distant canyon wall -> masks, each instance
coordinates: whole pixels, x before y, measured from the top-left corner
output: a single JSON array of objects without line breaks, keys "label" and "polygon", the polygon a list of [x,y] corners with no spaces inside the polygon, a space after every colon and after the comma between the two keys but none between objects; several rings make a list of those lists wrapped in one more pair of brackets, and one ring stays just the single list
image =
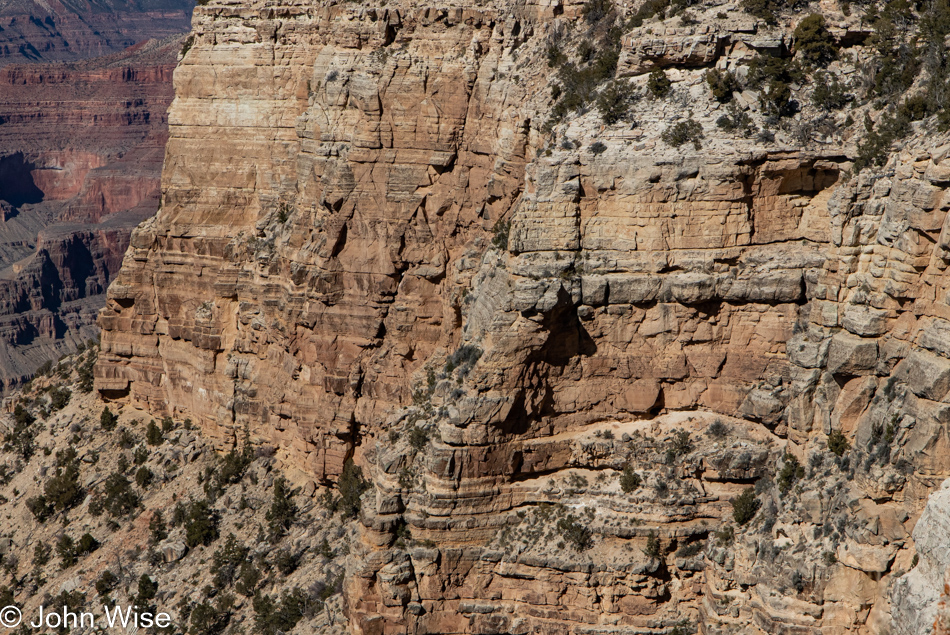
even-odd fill
[{"label": "distant canyon wall", "polygon": [[149,39],[173,36],[189,30],[193,0],[147,0],[133,3],[122,0],[109,0],[92,3],[87,0],[23,0],[5,3],[0,9],[0,67],[12,64],[61,62],[74,62],[116,53]]},{"label": "distant canyon wall", "polygon": [[119,54],[68,64],[25,64],[0,67],[0,285],[5,289],[0,314],[0,382],[5,389],[24,381],[38,365],[72,350],[77,343],[96,336],[95,316],[104,301],[105,290],[117,272],[134,226],[155,213],[159,204],[159,182],[167,134],[167,110],[172,98],[172,73],[185,35],[149,41]]}]

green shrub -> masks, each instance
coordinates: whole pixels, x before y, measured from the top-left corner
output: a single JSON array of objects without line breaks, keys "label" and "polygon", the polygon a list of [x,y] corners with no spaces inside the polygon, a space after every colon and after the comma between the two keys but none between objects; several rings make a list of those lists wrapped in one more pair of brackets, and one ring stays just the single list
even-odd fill
[{"label": "green shrub", "polygon": [[216,549],[212,557],[211,573],[215,576],[215,583],[217,587],[221,588],[231,585],[242,563],[246,561],[251,550],[240,542],[232,532],[226,538],[223,545]]},{"label": "green shrub", "polygon": [[931,22],[926,15],[931,13],[933,8],[946,3],[942,1],[933,3],[922,21],[920,31],[925,43],[930,41],[929,35],[935,35],[939,41],[936,52],[931,46],[920,47],[918,40],[905,38],[905,25],[911,21],[913,16],[907,3],[891,2],[886,4],[885,10],[879,13],[872,11],[866,16],[874,31],[867,42],[878,50],[875,59],[874,93],[885,98],[902,94],[913,84],[921,69],[922,53],[935,60],[942,56],[938,51],[944,47],[939,27],[935,33],[928,26]]},{"label": "green shrub", "polygon": [[581,62],[579,66],[572,63],[566,63],[560,67],[558,74],[560,89],[557,101],[552,109],[551,122],[561,121],[566,115],[583,107],[597,95],[596,88],[605,81],[613,78],[619,58],[619,46],[612,42],[599,48],[591,47],[592,60]]},{"label": "green shrub", "polygon": [[161,424],[161,431],[166,434],[174,430],[174,421],[171,416],[163,416]]},{"label": "green shrub", "polygon": [[741,5],[746,12],[756,17],[763,19],[769,24],[777,24],[777,13],[783,9],[786,4],[784,0],[742,0]]},{"label": "green shrub", "polygon": [[842,456],[850,447],[848,442],[845,436],[840,429],[833,429],[829,435],[827,441],[827,446],[829,450],[837,456]]},{"label": "green shrub", "polygon": [[669,635],[691,635],[697,631],[694,625],[690,623],[686,618],[677,623],[674,627],[669,633]]},{"label": "green shrub", "polygon": [[89,348],[88,352],[83,359],[77,370],[78,380],[78,387],[80,392],[87,393],[92,391],[94,384],[94,366],[97,360],[97,355],[94,348]]},{"label": "green shrub", "polygon": [[110,432],[116,428],[118,421],[118,416],[112,413],[112,412],[108,407],[104,407],[100,416],[100,424],[103,429]]},{"label": "green shrub", "polygon": [[423,449],[429,443],[429,434],[427,430],[418,426],[413,426],[409,433],[409,442],[410,446],[417,450]]},{"label": "green shrub", "polygon": [[596,156],[601,154],[606,151],[607,147],[605,144],[600,141],[597,141],[592,144],[589,147],[590,152]]},{"label": "green shrub", "polygon": [[925,93],[907,97],[900,105],[897,112],[897,117],[905,120],[909,122],[918,121],[930,116],[933,112],[933,106]]},{"label": "green shrub", "polygon": [[362,470],[353,463],[352,459],[347,459],[337,485],[340,492],[340,498],[332,504],[331,511],[341,511],[344,518],[353,518],[359,513],[361,505],[360,499],[363,493],[370,487],[370,483],[363,478]]},{"label": "green shrub", "polygon": [[642,483],[641,477],[633,470],[632,466],[628,465],[624,467],[620,480],[621,489],[625,493],[630,493],[639,488]]},{"label": "green shrub", "polygon": [[685,544],[676,551],[676,556],[682,558],[690,558],[695,556],[702,552],[703,547],[701,542],[695,542],[691,543]]},{"label": "green shrub", "polygon": [[[148,461],[149,455],[147,448],[143,446],[139,446],[133,453],[133,461],[135,465],[142,465]],[[119,470],[125,472],[128,468],[127,463],[125,470]]]},{"label": "green shrub", "polygon": [[792,101],[792,93],[790,85],[783,81],[777,80],[771,80],[760,94],[759,99],[761,107],[766,115],[775,119],[794,115],[798,109],[797,102]]},{"label": "green shrub", "polygon": [[147,574],[143,573],[138,580],[136,599],[135,603],[141,607],[146,606],[148,602],[157,596],[159,586],[157,581],[153,581]]},{"label": "green shrub", "polygon": [[47,481],[44,487],[44,499],[55,511],[64,511],[72,508],[79,504],[84,499],[84,493],[79,482],[80,473],[79,462],[75,448],[71,446],[65,450],[57,452],[56,459],[57,466],[54,476]]},{"label": "green shrub", "polygon": [[[61,591],[58,595],[54,596],[46,603],[45,607],[51,613],[58,613],[62,614],[63,610],[73,613],[78,613],[85,605],[86,598],[84,593],[77,590],[72,592],[65,591]],[[58,629],[60,633],[69,632],[64,628]]]},{"label": "green shrub", "polygon": [[679,122],[669,127],[661,134],[661,138],[664,142],[673,147],[678,147],[688,142],[692,142],[696,150],[702,149],[700,141],[704,136],[702,126],[697,122],[692,119]]},{"label": "green shrub", "polygon": [[189,635],[217,635],[223,632],[227,627],[231,617],[233,605],[233,598],[230,594],[220,593],[214,604],[206,602],[199,603],[192,608],[190,615],[190,627],[188,631]]},{"label": "green shrub", "polygon": [[174,527],[183,526],[187,518],[188,514],[187,509],[183,503],[179,501],[173,508],[172,513],[171,526]]},{"label": "green shrub", "polygon": [[70,402],[71,392],[68,388],[62,387],[54,387],[49,392],[50,403],[49,406],[51,411],[54,412],[62,409]]},{"label": "green shrub", "polygon": [[40,365],[34,372],[34,377],[42,377],[48,375],[51,371],[53,367],[53,363],[51,360],[47,360]]},{"label": "green shrub", "polygon": [[255,595],[252,604],[255,615],[254,622],[254,632],[264,635],[275,635],[282,633],[290,632],[303,617],[315,609],[315,600],[297,586],[290,591],[285,590],[279,602],[270,596],[259,593]]},{"label": "green shrub", "polygon": [[760,54],[755,56],[750,62],[747,80],[750,86],[760,88],[772,81],[779,81],[787,83],[799,83],[804,81],[807,77],[806,73],[797,60],[778,56]]},{"label": "green shrub", "polygon": [[783,458],[783,466],[777,478],[777,484],[782,494],[787,493],[796,480],[805,477],[804,469],[795,456],[787,452]]},{"label": "green shrub", "polygon": [[186,545],[190,548],[194,548],[200,545],[211,545],[218,537],[219,515],[210,505],[207,501],[191,501],[184,522],[186,538]]},{"label": "green shrub", "polygon": [[507,251],[511,225],[510,220],[500,219],[496,224],[494,228],[494,233],[492,241],[492,245],[497,249],[501,251]]},{"label": "green shrub", "polygon": [[218,483],[222,487],[240,482],[249,466],[253,463],[254,458],[253,449],[251,445],[249,433],[245,430],[245,435],[243,447],[239,452],[237,447],[233,448],[222,458],[218,472]]},{"label": "green shrub", "polygon": [[283,549],[276,552],[273,558],[273,566],[283,575],[287,576],[294,572],[299,566],[302,558],[302,554],[296,553],[288,549]]},{"label": "green shrub", "polygon": [[[548,66],[552,68],[558,67],[567,62],[568,59],[561,48],[557,43],[550,43],[546,49],[546,54]],[[553,99],[557,99],[556,95]]]},{"label": "green shrub", "polygon": [[285,478],[281,476],[275,480],[272,504],[265,516],[272,536],[278,538],[284,535],[296,519],[299,509],[293,500],[293,493]]},{"label": "green shrub", "polygon": [[254,564],[251,560],[246,560],[241,564],[237,582],[235,585],[235,590],[246,597],[250,597],[254,596],[257,588],[263,576],[260,570]]},{"label": "green shrub", "polygon": [[645,21],[650,19],[656,15],[665,16],[666,10],[671,4],[670,0],[646,0],[629,19],[626,26],[631,29],[641,27]]},{"label": "green shrub", "polygon": [[96,592],[101,596],[106,596],[118,586],[120,580],[111,571],[107,570],[100,575],[95,584]]},{"label": "green shrub", "polygon": [[687,454],[692,450],[693,445],[688,431],[682,430],[678,430],[674,432],[669,444],[667,452],[674,457],[679,457]]},{"label": "green shrub", "polygon": [[760,507],[760,503],[755,496],[755,490],[752,486],[745,490],[737,497],[730,502],[733,508],[733,517],[736,523],[741,526],[752,520]]},{"label": "green shrub", "polygon": [[66,569],[76,564],[79,558],[95,551],[101,545],[88,533],[84,533],[77,544],[71,537],[65,534],[62,535],[57,543],[56,550],[61,559],[61,568]]},{"label": "green shrub", "polygon": [[80,556],[85,555],[94,551],[100,546],[100,543],[87,532],[82,535],[77,545],[77,552]]},{"label": "green shrub", "polygon": [[119,430],[117,441],[119,446],[124,449],[130,449],[136,444],[136,440],[131,432],[124,427]]},{"label": "green shrub", "polygon": [[706,72],[705,78],[713,96],[716,100],[722,103],[727,103],[732,99],[733,93],[740,90],[740,85],[735,73],[728,71],[722,71],[718,69],[713,69]]},{"label": "green shrub", "polygon": [[114,518],[125,516],[136,510],[140,503],[140,498],[134,491],[129,480],[123,474],[113,473],[106,479],[103,489],[101,506]]},{"label": "green shrub", "polygon": [[4,451],[14,453],[24,461],[28,461],[33,455],[35,451],[35,438],[38,432],[34,426],[36,419],[31,413],[20,404],[16,404],[14,411],[14,428],[4,436]]},{"label": "green shrub", "polygon": [[168,530],[162,514],[161,510],[156,510],[149,522],[150,542],[154,544],[160,542],[168,537]]},{"label": "green shrub", "polygon": [[716,438],[723,438],[727,436],[729,432],[729,428],[725,425],[721,419],[716,419],[707,429],[706,431],[709,436]]},{"label": "green shrub", "polygon": [[885,115],[877,126],[872,125],[867,117],[865,121],[865,126],[868,131],[864,138],[858,146],[857,153],[854,163],[854,171],[859,172],[868,167],[881,167],[886,163],[889,153],[894,142],[906,134],[909,129],[908,123],[898,118]]},{"label": "green shrub", "polygon": [[51,548],[42,540],[37,542],[34,547],[33,564],[37,567],[43,567],[50,562]]},{"label": "green shrub", "polygon": [[837,57],[838,47],[834,38],[826,27],[826,21],[824,17],[818,14],[810,14],[799,23],[794,32],[795,44],[795,54],[801,58],[809,66],[825,67]]},{"label": "green shrub", "polygon": [[612,0],[588,0],[582,7],[581,12],[584,20],[590,24],[595,24],[609,17],[614,17],[616,10]]},{"label": "green shrub", "polygon": [[156,424],[154,420],[151,420],[147,426],[146,435],[146,440],[149,445],[156,446],[161,445],[164,441],[164,437],[160,428]]},{"label": "green shrub", "polygon": [[827,111],[832,111],[841,109],[854,99],[853,95],[846,92],[845,86],[840,83],[835,75],[823,73],[817,73],[814,79],[815,86],[812,96],[812,100],[815,105],[820,108]]},{"label": "green shrub", "polygon": [[579,552],[587,550],[593,545],[592,532],[588,527],[583,525],[574,515],[570,514],[565,517],[558,520],[557,527],[562,537],[573,545],[574,549]]},{"label": "green shrub", "polygon": [[41,495],[37,496],[31,497],[26,500],[26,507],[32,514],[39,523],[43,523],[53,515],[54,511],[51,505],[49,504],[44,496]]},{"label": "green shrub", "polygon": [[647,88],[650,94],[657,98],[662,98],[669,94],[672,87],[672,82],[668,77],[663,69],[656,69],[649,74],[647,84]]},{"label": "green shrub", "polygon": [[733,541],[735,532],[734,528],[730,525],[724,525],[721,529],[716,531],[715,536],[717,545],[722,546],[728,545]]},{"label": "green shrub", "polygon": [[135,479],[136,483],[140,488],[145,489],[154,481],[154,473],[146,466],[142,466],[135,472]]},{"label": "green shrub", "polygon": [[636,94],[632,90],[631,86],[627,82],[620,80],[615,80],[610,82],[598,93],[595,104],[598,111],[604,123],[610,125],[629,118],[630,109],[636,98]]}]

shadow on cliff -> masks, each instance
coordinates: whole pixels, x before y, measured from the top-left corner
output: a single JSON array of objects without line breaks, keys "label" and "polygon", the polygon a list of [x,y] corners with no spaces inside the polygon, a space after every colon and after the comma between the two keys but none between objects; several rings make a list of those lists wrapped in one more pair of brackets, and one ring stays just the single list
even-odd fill
[{"label": "shadow on cliff", "polygon": [[27,160],[23,154],[19,152],[11,155],[0,157],[0,201],[5,201],[14,207],[19,207],[25,204],[34,204],[43,201],[44,193],[36,185],[31,172],[36,167],[33,163]]},{"label": "shadow on cliff", "polygon": [[578,357],[595,355],[597,351],[597,344],[584,327],[577,314],[577,308],[568,292],[562,287],[559,292],[557,301],[553,309],[542,314],[541,327],[549,334],[544,344],[527,356],[524,362],[525,369],[523,386],[537,385],[532,396],[527,387],[520,391],[501,427],[504,433],[512,435],[526,434],[529,430],[532,422],[546,416],[554,416],[558,414],[555,408],[554,389],[548,379],[559,376],[568,370]]}]

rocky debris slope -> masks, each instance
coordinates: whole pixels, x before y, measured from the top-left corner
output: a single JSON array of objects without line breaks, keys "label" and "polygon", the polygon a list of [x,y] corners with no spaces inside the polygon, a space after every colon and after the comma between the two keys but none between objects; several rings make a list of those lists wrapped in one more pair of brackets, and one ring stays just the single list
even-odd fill
[{"label": "rocky debris slope", "polygon": [[[360,540],[347,563],[346,616],[353,633],[590,633],[881,632],[929,599],[899,590],[921,558],[915,546],[941,537],[912,533],[931,492],[950,475],[946,449],[950,316],[945,309],[947,147],[940,50],[950,30],[939,5],[899,15],[902,34],[933,54],[923,60],[893,33],[894,17],[823,5],[814,16],[781,10],[785,3],[620,6],[591,3],[494,3],[483,6],[210,3],[197,8],[190,48],[177,69],[160,213],[137,230],[99,322],[104,334],[95,387],[107,399],[194,421],[223,447],[246,427],[254,439],[283,448],[288,462],[323,484],[341,480],[350,457],[374,486],[362,499]],[[904,76],[888,62],[907,55]]]},{"label": "rocky debris slope", "polygon": [[0,382],[4,391],[24,380],[44,361],[54,360],[95,334],[95,314],[102,306],[106,287],[118,271],[132,228],[158,208],[160,174],[167,131],[166,111],[172,97],[172,72],[185,36],[180,35],[161,41],[151,40],[122,53],[69,64],[9,65],[0,70],[0,285],[4,288],[0,310]]},{"label": "rocky debris slope", "polygon": [[[189,420],[151,419],[147,413],[130,407],[107,409],[90,390],[91,368],[98,350],[93,341],[76,356],[63,358],[44,375],[6,399],[0,457],[0,500],[6,521],[0,540],[0,594],[4,607],[14,603],[31,622],[42,605],[47,613],[64,606],[75,612],[90,612],[102,627],[105,607],[139,606],[138,613],[169,613],[174,633],[253,632],[269,634],[296,631],[330,635],[344,632],[340,589],[344,559],[354,532],[343,525],[345,506],[336,514],[317,501],[314,483],[299,473],[279,470],[284,451],[260,445],[253,451],[245,438],[236,440],[231,452],[219,456]],[[118,627],[95,632],[126,632]]]}]

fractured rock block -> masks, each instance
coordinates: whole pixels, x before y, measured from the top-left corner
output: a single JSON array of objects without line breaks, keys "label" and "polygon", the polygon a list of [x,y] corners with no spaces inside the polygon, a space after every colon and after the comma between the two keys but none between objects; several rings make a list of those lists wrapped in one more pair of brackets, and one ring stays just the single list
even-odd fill
[{"label": "fractured rock block", "polygon": [[925,351],[916,350],[910,353],[908,357],[899,363],[894,370],[894,376],[905,383],[916,396],[935,401],[941,401],[950,389],[950,360],[937,356]]},{"label": "fractured rock block", "polygon": [[878,350],[877,341],[854,336],[846,333],[838,333],[832,338],[828,352],[827,365],[827,371],[832,374],[855,375],[865,374],[873,371],[877,364]]}]

